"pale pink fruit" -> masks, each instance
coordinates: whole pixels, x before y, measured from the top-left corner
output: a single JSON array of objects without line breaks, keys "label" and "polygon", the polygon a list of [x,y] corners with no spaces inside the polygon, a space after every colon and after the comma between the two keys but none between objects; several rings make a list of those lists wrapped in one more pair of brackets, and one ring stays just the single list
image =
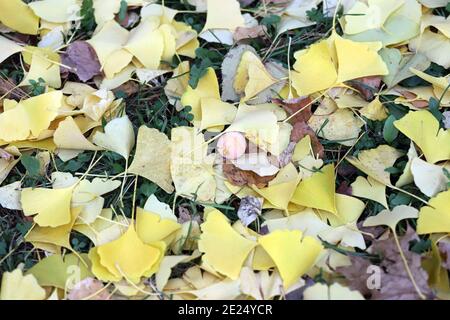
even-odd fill
[{"label": "pale pink fruit", "polygon": [[228,132],[221,136],[218,141],[217,146],[217,152],[225,158],[230,160],[237,159],[245,153],[247,145],[245,137],[241,133],[237,132]]}]

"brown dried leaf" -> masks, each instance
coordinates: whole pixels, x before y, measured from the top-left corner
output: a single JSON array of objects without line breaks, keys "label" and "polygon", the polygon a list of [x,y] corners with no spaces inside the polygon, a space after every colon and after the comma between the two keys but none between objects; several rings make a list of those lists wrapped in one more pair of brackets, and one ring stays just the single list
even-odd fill
[{"label": "brown dried leaf", "polygon": [[231,163],[227,162],[223,164],[223,171],[224,175],[231,184],[238,186],[255,185],[259,188],[263,188],[267,186],[270,181],[274,179],[276,175],[270,176],[261,177],[252,171],[245,171],[238,168]]},{"label": "brown dried leaf", "polygon": [[128,97],[138,92],[139,90],[139,84],[134,81],[128,81],[126,82],[115,89],[114,88],[113,93],[117,93],[120,92],[126,94]]},{"label": "brown dried leaf", "polygon": [[258,26],[248,27],[237,27],[233,35],[234,40],[237,42],[241,40],[255,38],[261,37],[265,35],[266,33],[266,27],[261,25],[256,25]]},{"label": "brown dried leaf", "polygon": [[[302,97],[298,98],[290,99],[286,100],[276,99],[272,99],[272,102],[281,106],[287,112],[289,116],[297,112],[295,116],[290,119],[290,124],[294,124],[297,122],[307,122],[311,118],[312,114],[311,105],[305,108],[309,103],[310,105],[312,101],[310,97]],[[298,110],[303,110],[299,112]]]},{"label": "brown dried leaf", "polygon": [[76,74],[81,81],[86,82],[91,79],[95,76],[101,74],[101,65],[94,49],[90,44],[85,41],[75,41],[67,48],[66,53],[62,55],[62,64],[70,67],[69,71]]},{"label": "brown dried leaf", "polygon": [[375,98],[375,94],[379,89],[381,85],[382,77],[378,76],[370,76],[349,81],[348,83],[354,88],[359,91],[359,92],[363,98],[367,101],[371,101]]},{"label": "brown dried leaf", "polygon": [[278,167],[281,168],[285,167],[287,164],[291,162],[294,151],[297,143],[295,142],[290,142],[285,150],[279,155],[278,160]]},{"label": "brown dried leaf", "polygon": [[315,155],[318,155],[318,157],[323,158],[324,154],[324,149],[315,133],[307,123],[303,122],[299,122],[295,123],[291,132],[291,141],[298,143],[301,139],[307,135],[309,135],[311,139],[311,145]]},{"label": "brown dried leaf", "polygon": [[[371,264],[369,260],[358,257],[351,257],[352,265],[349,266],[337,268],[337,272],[342,274],[347,278],[350,288],[359,290],[365,295],[371,294],[371,299],[378,300],[407,300],[420,298],[415,289],[407,273],[402,259],[394,238],[391,233],[388,238],[384,240],[374,240],[369,250],[373,254],[381,256],[380,269],[381,285],[379,290],[374,289],[370,290],[367,286],[367,280],[373,274],[370,272],[366,272]],[[407,261],[408,265],[415,280],[422,293],[427,297],[431,297],[431,291],[428,284],[428,275],[422,267],[420,255],[409,250],[410,242],[418,238],[417,234],[414,229],[408,226],[406,234],[399,238],[400,245]]]},{"label": "brown dried leaf", "polygon": [[403,90],[399,92],[407,99],[411,100],[410,103],[415,107],[421,109],[427,108],[429,103],[425,100],[415,100],[417,97],[417,95],[411,92],[406,90]]}]

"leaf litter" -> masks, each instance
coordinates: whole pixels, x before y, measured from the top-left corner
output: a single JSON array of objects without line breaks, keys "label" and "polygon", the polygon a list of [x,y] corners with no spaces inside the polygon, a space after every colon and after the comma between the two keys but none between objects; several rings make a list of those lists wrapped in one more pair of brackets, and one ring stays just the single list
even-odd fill
[{"label": "leaf litter", "polygon": [[[449,91],[449,10],[446,1],[388,0],[319,1],[260,1],[214,0],[159,4],[152,1],[47,0],[33,1],[10,0],[0,3],[0,222],[2,229],[0,243],[1,299],[75,300],[172,299],[317,299],[321,300],[366,299],[449,299],[450,170]],[[75,267],[79,271],[77,280],[69,275]]]}]

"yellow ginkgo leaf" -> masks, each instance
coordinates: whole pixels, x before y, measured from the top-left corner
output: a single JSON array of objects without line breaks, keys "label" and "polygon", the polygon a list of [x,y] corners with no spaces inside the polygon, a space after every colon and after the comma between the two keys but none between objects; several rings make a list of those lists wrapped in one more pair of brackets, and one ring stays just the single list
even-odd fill
[{"label": "yellow ginkgo leaf", "polygon": [[303,236],[310,236],[315,238],[322,232],[330,230],[331,228],[327,223],[321,220],[317,214],[310,207],[304,210],[292,215],[286,216],[288,217],[267,219],[263,224],[263,226],[267,226],[270,232],[278,230],[298,230],[302,232]]},{"label": "yellow ginkgo leaf", "polygon": [[330,164],[316,172],[309,178],[302,180],[297,187],[291,201],[296,204],[308,207],[320,209],[337,214],[335,199],[335,180],[334,165]]},{"label": "yellow ginkgo leaf", "polygon": [[69,116],[59,123],[57,128],[54,133],[54,141],[58,148],[76,150],[101,150],[102,148],[96,146],[85,137],[79,127],[77,123],[73,118]]},{"label": "yellow ginkgo leaf", "polygon": [[19,86],[28,86],[32,80],[37,81],[40,77],[44,80],[46,84],[53,88],[61,88],[60,65],[60,59],[59,54],[54,52],[50,49],[27,46],[24,49],[23,56],[26,63],[31,64],[29,69]]},{"label": "yellow ginkgo leaf", "polygon": [[28,5],[21,0],[9,0],[7,1],[1,1],[0,6],[0,22],[6,26],[21,33],[35,35],[38,33],[39,25],[39,19],[33,12]]},{"label": "yellow ginkgo leaf", "polygon": [[233,104],[227,103],[215,98],[201,98],[201,118],[200,129],[214,129],[214,127],[218,127],[223,128],[223,125],[227,125],[232,123],[235,117],[237,112],[237,108]]},{"label": "yellow ginkgo leaf", "polygon": [[163,37],[163,42],[164,46],[161,58],[161,60],[166,61],[171,61],[176,52],[176,32],[175,28],[171,25],[167,24],[163,24],[158,28],[161,33]]},{"label": "yellow ginkgo leaf", "polygon": [[72,208],[81,208],[77,223],[91,224],[101,215],[105,200],[101,196],[110,192],[118,188],[122,184],[117,180],[103,180],[99,178],[95,178],[90,182],[87,180],[80,181],[75,187],[72,198],[71,204]]},{"label": "yellow ginkgo leaf", "polygon": [[103,68],[107,64],[108,60],[113,53],[119,50],[124,46],[127,41],[129,36],[129,32],[124,28],[119,25],[116,21],[112,19],[108,22],[104,24],[101,28],[91,39],[87,41],[94,49]]},{"label": "yellow ginkgo leaf", "polygon": [[49,22],[56,23],[63,23],[82,19],[79,15],[80,7],[80,3],[76,0],[43,0],[41,1],[30,2],[29,6],[38,17]]},{"label": "yellow ginkgo leaf", "polygon": [[379,182],[387,186],[391,185],[390,177],[390,173],[385,171],[385,169],[392,167],[397,159],[401,157],[403,154],[396,149],[390,146],[386,145],[381,145],[376,148],[362,151],[358,154],[357,158],[355,157],[349,157],[345,159],[360,170]]},{"label": "yellow ginkgo leaf", "polygon": [[338,108],[335,102],[329,98],[325,98],[308,121],[308,125],[321,137],[325,139],[334,141],[345,146],[353,146],[357,141],[361,131],[361,128],[365,123],[359,118],[348,108],[342,109]]},{"label": "yellow ginkgo leaf", "polygon": [[415,112],[411,111],[404,117],[394,122],[395,127],[414,142],[423,152],[428,162],[433,163],[433,164],[439,161],[450,159],[450,130],[440,129],[438,120],[434,117],[432,113],[426,110],[424,110]]},{"label": "yellow ginkgo leaf", "polygon": [[368,9],[363,2],[355,1],[351,1],[355,6],[349,10],[345,16],[343,26],[344,32],[346,37],[354,41],[364,42],[371,41],[380,41],[385,46],[402,43],[419,35],[422,13],[422,5],[419,3],[425,1],[409,0],[394,1],[390,0],[376,0],[368,2],[369,6]]},{"label": "yellow ginkgo leaf", "polygon": [[98,246],[115,240],[121,236],[126,230],[129,224],[128,220],[120,216],[113,220],[113,214],[111,209],[103,209],[100,214],[94,222],[89,224],[74,224],[73,230],[77,231],[89,238],[93,242],[95,246]]},{"label": "yellow ginkgo leaf", "polygon": [[321,283],[317,283],[312,286],[308,287],[304,292],[304,299],[307,300],[364,300],[363,295],[358,291],[347,288],[338,283],[334,283],[329,286],[325,284]]},{"label": "yellow ginkgo leaf", "polygon": [[450,47],[450,39],[443,34],[438,32],[434,32],[431,30],[427,29],[417,38],[413,39],[409,42],[409,46],[410,50],[420,53],[424,55],[431,61],[446,68],[450,67],[450,59],[445,53]]},{"label": "yellow ginkgo leaf", "polygon": [[417,222],[417,230],[418,234],[441,233],[450,233],[450,189],[449,191],[441,192],[435,197],[430,200],[428,204],[430,206],[425,206],[421,208],[419,214],[419,218]]},{"label": "yellow ginkgo leaf", "polygon": [[435,97],[439,98],[442,104],[446,105],[450,103],[450,94],[447,88],[450,84],[450,79],[448,76],[444,77],[435,77],[428,74],[424,72],[417,70],[413,68],[410,68],[410,71],[417,76],[430,83],[431,83]]},{"label": "yellow ginkgo leaf", "polygon": [[386,109],[381,102],[380,103],[378,96],[376,99],[371,102],[366,106],[360,109],[360,113],[365,117],[371,120],[376,121],[380,121],[385,120],[388,116]]},{"label": "yellow ginkgo leaf", "polygon": [[73,250],[70,243],[70,234],[77,218],[81,210],[80,208],[75,208],[71,210],[71,220],[66,224],[56,227],[40,227],[39,225],[35,225],[31,230],[25,237],[25,241],[32,243],[34,247],[44,250],[49,252],[56,253],[60,252],[61,247]]},{"label": "yellow ginkgo leaf", "polygon": [[273,85],[277,82],[267,70],[259,57],[251,51],[246,51],[242,54],[240,62],[237,68],[233,84],[236,93],[243,95],[244,93],[243,101],[247,101],[266,89]]},{"label": "yellow ginkgo leaf", "polygon": [[142,20],[140,24],[130,32],[129,38],[125,46],[125,48],[139,60],[146,68],[156,70],[160,64],[164,50],[165,40],[164,33],[158,28],[160,19],[148,18],[143,20]]},{"label": "yellow ginkgo leaf", "polygon": [[181,227],[181,225],[175,221],[171,219],[165,219],[156,213],[150,212],[140,208],[136,208],[136,231],[140,239],[145,243],[150,244],[157,241],[164,241],[168,246],[174,238],[176,233]]},{"label": "yellow ginkgo leaf", "polygon": [[269,255],[275,263],[280,274],[283,280],[284,287],[288,288],[298,281],[300,277],[311,269],[323,248],[319,241],[309,236],[302,237],[302,232],[297,230],[295,231],[277,230],[259,238],[258,242]]},{"label": "yellow ginkgo leaf", "polygon": [[365,208],[365,204],[360,200],[354,197],[342,194],[336,193],[335,197],[337,212],[337,214],[332,213],[321,210],[318,213],[324,221],[328,220],[329,224],[334,227],[343,226],[341,225],[351,224],[357,221],[361,215]]},{"label": "yellow ginkgo leaf", "polygon": [[49,128],[51,122],[57,117],[59,108],[61,107],[63,95],[60,91],[53,91],[21,101],[16,107],[0,114],[0,126],[3,130],[0,130],[0,139],[8,142],[26,140],[31,136],[36,138],[45,130]]},{"label": "yellow ginkgo leaf", "polygon": [[402,174],[401,175],[395,185],[397,187],[402,187],[413,182],[414,178],[411,171],[411,165],[413,160],[418,157],[418,155],[413,142],[411,140],[410,147],[407,153],[408,158],[408,162],[406,164]]},{"label": "yellow ginkgo leaf", "polygon": [[133,147],[135,143],[135,139],[133,126],[127,115],[119,118],[112,119],[114,120],[108,122],[104,128],[105,133],[96,132],[93,138],[93,143],[107,150],[113,151],[119,154],[127,160]]},{"label": "yellow ginkgo leaf", "polygon": [[160,201],[158,199],[153,193],[147,200],[144,205],[144,209],[145,211],[153,213],[157,215],[162,219],[167,219],[171,220],[175,222],[177,221],[177,216],[172,212],[172,208],[167,204]]},{"label": "yellow ginkgo leaf", "polygon": [[363,198],[372,200],[377,202],[381,204],[386,208],[388,208],[386,197],[386,185],[383,184],[374,179],[369,176],[367,179],[359,175],[356,180],[351,185],[352,191],[352,195]]},{"label": "yellow ginkgo leaf", "polygon": [[107,60],[103,66],[103,71],[105,75],[105,78],[113,80],[112,79],[119,75],[125,70],[127,66],[129,66],[133,59],[133,55],[128,51],[124,49],[120,49],[115,51],[109,55]]},{"label": "yellow ginkgo leaf", "polygon": [[335,43],[336,52],[339,66],[338,71],[337,82],[339,83],[358,78],[377,75],[387,75],[389,72],[386,65],[381,57],[378,53],[382,46],[381,42],[370,42],[366,43],[356,42],[336,36]]},{"label": "yellow ginkgo leaf", "polygon": [[194,115],[194,121],[201,121],[201,100],[205,98],[212,98],[217,100],[221,100],[220,97],[219,86],[217,78],[214,69],[210,67],[207,70],[205,74],[199,81],[196,88],[194,89],[190,86],[187,87],[181,98],[181,103],[183,107],[190,106],[192,109],[191,113]]},{"label": "yellow ginkgo leaf", "polygon": [[160,269],[156,274],[155,279],[157,289],[163,291],[165,286],[169,279],[172,272],[172,268],[173,268],[180,263],[188,262],[199,255],[188,256],[190,255],[182,255],[174,256],[165,256],[162,260],[161,264]]},{"label": "yellow ginkgo leaf", "polygon": [[419,190],[427,196],[432,197],[436,196],[439,192],[447,190],[449,180],[446,175],[444,170],[448,168],[450,170],[450,166],[442,166],[431,164],[417,157],[412,160],[410,169],[413,176],[415,185],[419,188]]},{"label": "yellow ginkgo leaf", "polygon": [[86,93],[83,102],[83,106],[81,110],[84,114],[93,120],[97,121],[101,120],[106,111],[108,111],[112,106],[115,97],[113,92],[105,90],[97,90],[97,91]]},{"label": "yellow ginkgo leaf", "polygon": [[170,171],[170,165],[171,143],[166,135],[153,128],[149,128],[145,126],[140,126],[138,133],[136,151],[133,161],[128,170],[129,172],[143,177],[155,183],[168,193],[172,193],[174,189],[172,185],[172,179]]},{"label": "yellow ginkgo leaf", "polygon": [[356,2],[354,6],[350,9],[344,19],[345,21],[345,34],[357,34],[369,30],[382,28],[389,16],[404,4],[404,0],[401,0],[393,2],[389,0],[368,0],[368,4],[361,2]]},{"label": "yellow ginkgo leaf", "polygon": [[337,73],[331,50],[328,41],[324,40],[312,45],[308,49],[297,52],[294,55],[296,61],[293,67],[296,72],[292,72],[292,84],[299,95],[306,95],[327,89],[336,84],[337,78]]},{"label": "yellow ginkgo leaf", "polygon": [[292,84],[299,95],[306,95],[331,88],[337,84],[350,80],[363,77],[378,75],[387,75],[389,72],[386,65],[381,57],[378,53],[382,46],[381,42],[355,42],[341,37],[334,32],[329,38],[328,38],[312,45],[307,49],[301,51],[294,54],[296,61],[293,67],[296,72],[292,72]]},{"label": "yellow ginkgo leaf", "polygon": [[225,1],[217,0],[206,0],[207,8],[207,13],[206,22],[203,31],[211,29],[227,29],[233,31],[238,27],[244,26],[244,19],[240,11],[240,3],[236,0],[229,0]]},{"label": "yellow ginkgo leaf", "polygon": [[[307,27],[316,24],[316,22],[310,20],[309,17],[308,12],[313,10],[317,10],[319,5],[323,0],[303,0],[301,1],[295,1],[287,3],[285,8],[281,12],[281,19],[279,23],[277,28],[278,36],[286,31],[296,29]],[[332,7],[336,5],[333,1],[332,3],[326,2],[323,9],[325,14],[328,16],[336,9]]]},{"label": "yellow ginkgo leaf", "polygon": [[17,268],[11,272],[7,272],[3,273],[2,281],[1,283],[0,300],[44,300],[46,296],[46,291],[41,287],[39,285],[35,277],[31,274],[26,275],[24,276],[21,269]]},{"label": "yellow ginkgo leaf", "polygon": [[92,263],[92,272],[100,279],[104,281],[118,281],[124,278],[138,284],[142,276],[150,277],[159,267],[159,263],[164,255],[165,245],[163,242],[156,242],[151,245],[145,244],[138,236],[133,225],[130,225],[127,231],[118,239],[103,245],[92,248],[89,253],[89,257]]},{"label": "yellow ginkgo leaf", "polygon": [[409,206],[403,205],[398,206],[394,207],[392,211],[388,209],[381,211],[377,215],[368,217],[363,224],[364,227],[370,227],[383,225],[388,226],[395,233],[396,226],[401,220],[417,218],[419,213],[417,209]]},{"label": "yellow ginkgo leaf", "polygon": [[2,36],[0,36],[0,47],[2,48],[2,52],[0,54],[0,63],[1,63],[6,59],[12,55],[19,52],[23,51],[23,47],[20,46],[13,41],[6,38]]},{"label": "yellow ginkgo leaf", "polygon": [[173,70],[173,74],[172,78],[168,80],[164,89],[165,94],[169,98],[169,102],[177,107],[177,110],[180,110],[181,104],[179,100],[188,86],[189,78],[189,72],[190,70],[189,61],[183,61]]},{"label": "yellow ginkgo leaf", "polygon": [[71,221],[70,205],[73,191],[73,187],[68,188],[60,189],[52,189],[38,188],[34,189],[30,188],[23,189],[21,195],[21,200],[23,211],[26,216],[35,215],[34,220],[40,227],[56,227],[67,224]]},{"label": "yellow ginkgo leaf", "polygon": [[[271,181],[269,183],[267,187],[259,189],[253,185],[252,189],[262,196],[265,200],[269,202],[269,208],[271,207],[287,211],[289,202],[290,202],[293,195],[300,180],[300,176],[295,167],[291,162],[278,172],[277,177]],[[268,206],[264,206],[267,208]]]},{"label": "yellow ginkgo leaf", "polygon": [[177,194],[187,198],[191,198],[195,196],[198,201],[209,202],[215,198],[216,188],[216,182],[213,167],[215,156],[214,154],[207,155],[207,144],[205,143],[203,134],[195,128],[187,127],[178,127],[172,129],[171,133],[172,143],[172,147],[170,168],[171,174]]},{"label": "yellow ginkgo leaf", "polygon": [[296,162],[301,160],[311,154],[312,147],[311,146],[311,136],[307,135],[301,139],[296,145],[292,156],[292,161]]},{"label": "yellow ginkgo leaf", "polygon": [[78,281],[85,279],[85,278],[93,276],[89,269],[90,267],[83,264],[89,262],[87,254],[82,254],[81,256],[85,262],[80,261],[80,258],[74,254],[67,254],[63,256],[59,254],[54,254],[41,260],[26,273],[34,275],[41,286],[49,286],[64,289],[69,285],[68,281],[75,274],[79,275]]},{"label": "yellow ginkgo leaf", "polygon": [[255,242],[246,239],[240,235],[231,227],[229,222],[225,216],[218,210],[213,210],[208,213],[205,221],[201,226],[202,233],[198,242],[198,247],[200,251],[204,253],[202,259],[218,272],[234,280],[238,278],[243,264],[250,252],[256,246]]}]

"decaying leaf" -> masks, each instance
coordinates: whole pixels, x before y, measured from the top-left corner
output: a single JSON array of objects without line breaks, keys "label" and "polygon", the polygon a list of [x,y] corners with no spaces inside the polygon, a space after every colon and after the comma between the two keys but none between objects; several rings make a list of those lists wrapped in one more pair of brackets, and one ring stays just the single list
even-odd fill
[{"label": "decaying leaf", "polygon": [[67,66],[70,67],[69,71],[75,73],[81,81],[86,82],[101,72],[101,66],[96,53],[92,46],[88,42],[82,41],[76,41],[69,45],[64,55],[62,55],[62,63]]},{"label": "decaying leaf", "polygon": [[243,198],[242,197],[240,204],[237,214],[244,226],[247,226],[257,219],[258,217],[261,213],[262,208],[262,204],[263,202],[261,198],[251,197],[253,196],[248,196]]},{"label": "decaying leaf", "polygon": [[169,193],[173,192],[172,179],[170,173],[170,140],[162,133],[155,129],[143,126],[139,129],[136,146],[136,152],[132,163],[128,171],[135,174],[142,176],[147,179],[156,183],[167,192]]}]

